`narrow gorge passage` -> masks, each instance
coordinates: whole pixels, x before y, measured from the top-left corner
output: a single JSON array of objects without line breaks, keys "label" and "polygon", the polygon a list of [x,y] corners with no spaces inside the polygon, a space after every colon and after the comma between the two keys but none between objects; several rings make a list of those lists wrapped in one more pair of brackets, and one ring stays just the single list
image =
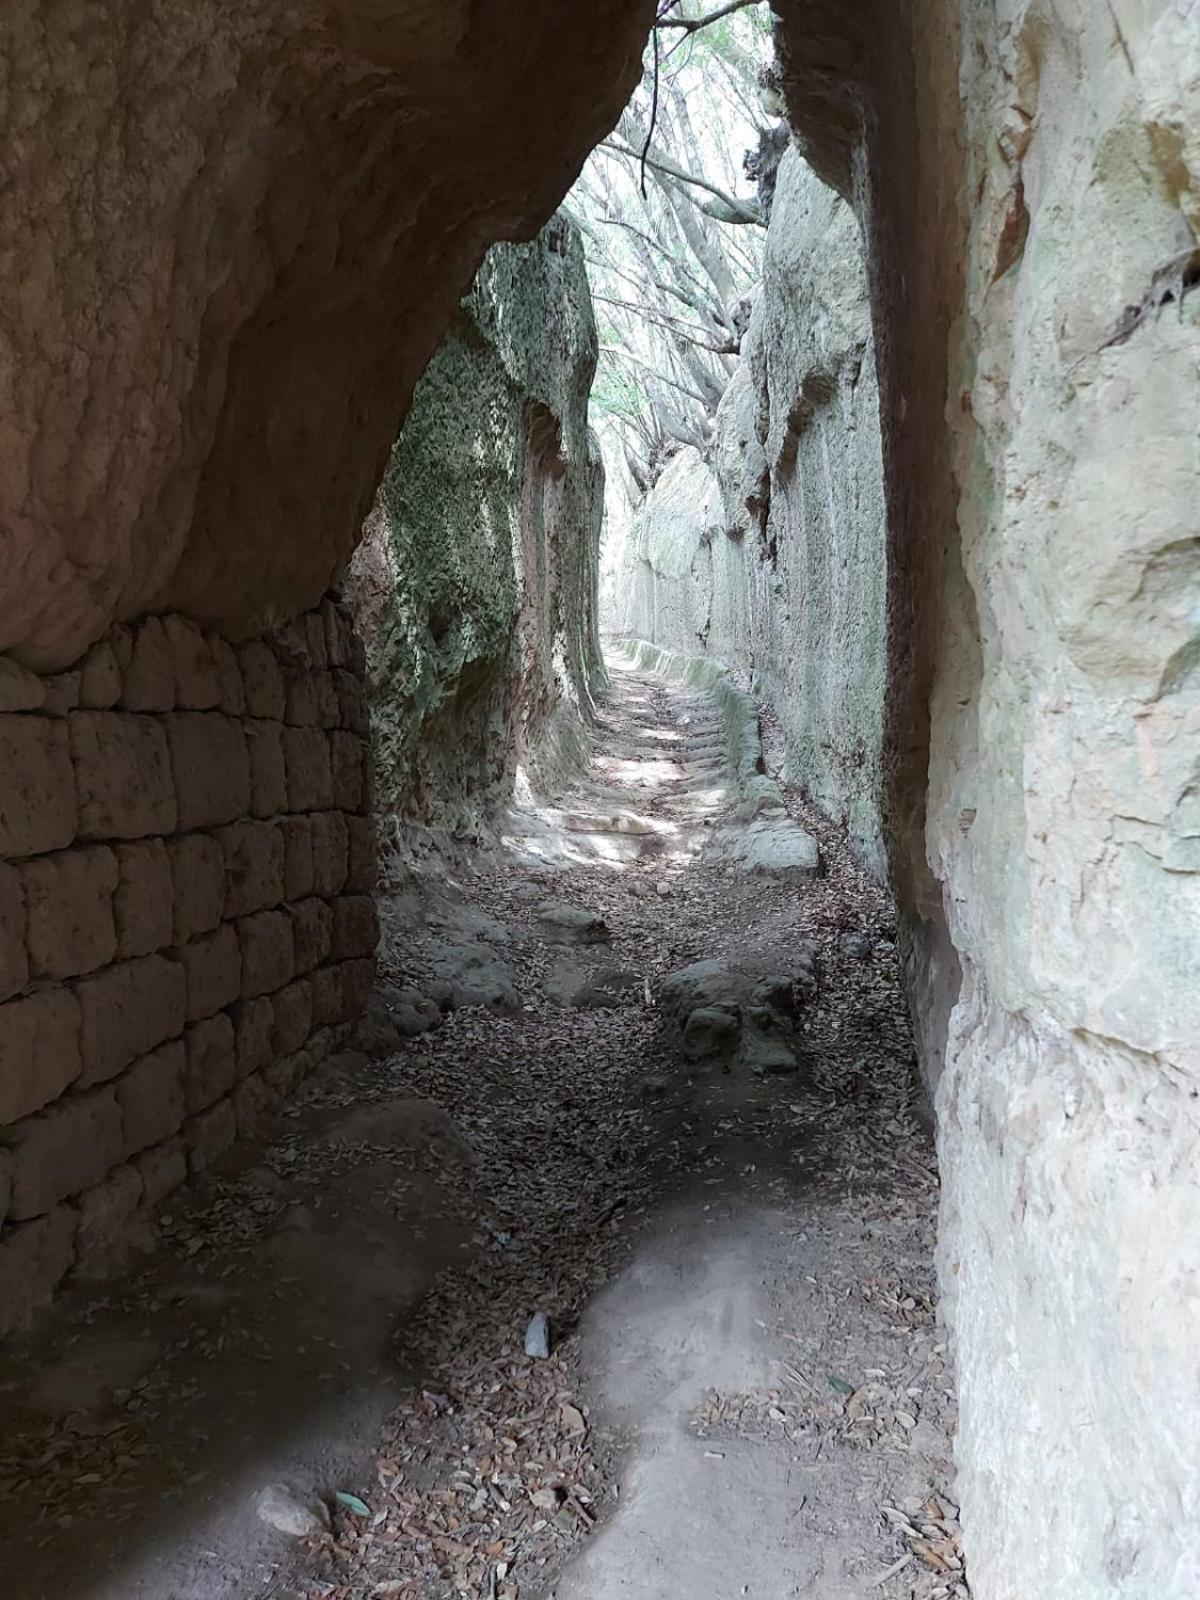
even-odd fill
[{"label": "narrow gorge passage", "polygon": [[[163,1220],[167,1246],[136,1280],[98,1300],[71,1298],[3,1380],[0,1531],[22,1597],[134,1597],[446,1595],[851,1596],[906,1555],[903,1517],[954,1555],[946,1355],[932,1317],[933,1159],[910,1105],[913,1066],[886,904],[827,825],[820,827],[824,875],[800,881],[706,861],[702,846],[738,834],[724,723],[708,694],[633,668],[615,655],[586,775],[565,794],[512,811],[503,845],[463,865],[457,879],[398,867],[383,900],[383,984],[354,1051],[337,1058],[291,1102],[285,1135],[211,1177]],[[785,1050],[800,1070],[760,1074],[716,1057],[689,1059],[668,1012],[675,974],[731,957],[747,972],[790,975],[799,1007]],[[263,1486],[287,1485],[293,1517],[331,1503],[334,1527],[290,1549],[258,1516]],[[877,1589],[883,1596],[954,1592],[905,1566]],[[524,1355],[525,1326],[539,1310],[550,1317],[550,1359]],[[436,1028],[417,990],[448,1008]]]}]

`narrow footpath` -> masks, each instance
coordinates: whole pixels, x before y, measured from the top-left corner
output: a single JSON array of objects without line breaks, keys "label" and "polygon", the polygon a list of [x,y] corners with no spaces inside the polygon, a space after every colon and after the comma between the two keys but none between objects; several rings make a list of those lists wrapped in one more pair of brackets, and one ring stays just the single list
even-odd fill
[{"label": "narrow footpath", "polygon": [[[391,861],[378,998],[355,1041],[296,1095],[271,1142],[239,1153],[163,1218],[163,1239],[135,1279],[73,1297],[0,1367],[0,1546],[11,1600],[457,1600],[780,1600],[964,1596],[950,1458],[954,1419],[950,1365],[931,1297],[937,1184],[931,1142],[916,1105],[911,1049],[887,899],[856,867],[838,833],[785,790],[786,812],[763,810],[731,776],[729,724],[708,692],[635,667],[615,652],[588,771],[566,794],[514,807],[498,842],[454,872]],[[794,865],[802,828],[820,845],[820,870]]]}]

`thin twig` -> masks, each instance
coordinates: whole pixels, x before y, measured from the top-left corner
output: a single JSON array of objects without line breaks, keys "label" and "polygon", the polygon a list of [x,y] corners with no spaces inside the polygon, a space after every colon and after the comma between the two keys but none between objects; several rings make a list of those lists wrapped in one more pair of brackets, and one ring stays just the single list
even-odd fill
[{"label": "thin twig", "polygon": [[[756,201],[752,204],[738,199],[707,180],[688,172],[662,155],[652,157],[648,154],[650,147],[649,136],[641,157],[643,177],[647,165],[678,183],[682,183],[699,188],[713,195],[747,224],[764,226],[761,211]],[[635,152],[615,140],[608,139],[600,142],[597,148],[611,151],[624,156],[635,156]]]},{"label": "thin twig", "polygon": [[639,366],[657,380],[689,396],[707,409],[711,403],[704,396],[660,372],[648,362],[616,346],[600,344],[599,349],[602,353],[611,355]]},{"label": "thin twig", "polygon": [[647,187],[646,168],[658,114],[660,82],[660,49],[658,32],[656,28],[653,33],[654,63],[653,91],[649,124],[641,156],[640,169],[640,190],[643,201],[647,200]]},{"label": "thin twig", "polygon": [[881,1586],[891,1578],[903,1570],[912,1563],[913,1557],[911,1553],[906,1553],[884,1571],[868,1581],[867,1588],[876,1588]]},{"label": "thin twig", "polygon": [[695,19],[659,17],[656,27],[681,29],[689,33],[696,32],[736,12],[762,3],[762,0],[729,0],[729,3],[706,15]]}]

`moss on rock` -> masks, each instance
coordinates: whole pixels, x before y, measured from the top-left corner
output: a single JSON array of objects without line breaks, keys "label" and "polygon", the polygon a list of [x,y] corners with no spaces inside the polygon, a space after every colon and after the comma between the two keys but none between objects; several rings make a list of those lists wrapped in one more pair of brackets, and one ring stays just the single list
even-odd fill
[{"label": "moss on rock", "polygon": [[580,238],[571,221],[559,214],[531,244],[493,247],[415,394],[411,412],[391,454],[352,574],[356,604],[369,646],[380,805],[407,818],[469,832],[508,790],[517,767],[578,740],[600,664],[595,614],[603,477],[598,449],[587,431],[587,401],[596,362],[597,339]]}]

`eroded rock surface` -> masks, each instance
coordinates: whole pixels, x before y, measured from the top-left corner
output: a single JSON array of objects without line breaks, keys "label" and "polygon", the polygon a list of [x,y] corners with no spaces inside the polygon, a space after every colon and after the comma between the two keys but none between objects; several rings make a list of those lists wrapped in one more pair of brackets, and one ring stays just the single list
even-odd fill
[{"label": "eroded rock surface", "polygon": [[596,359],[596,335],[579,234],[561,215],[531,245],[494,248],[415,394],[411,413],[391,458],[352,573],[356,610],[367,637],[376,691],[373,702],[381,802],[410,822],[460,834],[478,831],[483,818],[510,794],[516,770],[578,759],[600,664],[594,612],[604,472],[587,423],[587,401]]},{"label": "eroded rock surface", "polygon": [[877,390],[866,268],[858,222],[849,203],[819,180],[793,148],[780,164],[765,255],[763,284],[743,344],[743,357],[717,414],[714,446],[706,456],[686,445],[670,461],[639,512],[611,598],[609,623],[619,631],[689,655],[703,654],[753,672],[756,691],[777,708],[785,738],[785,773],[827,811],[845,821],[865,863],[881,877],[885,874],[881,813],[883,700],[886,657],[884,515]]},{"label": "eroded rock surface", "polygon": [[315,605],[352,550],[413,387],[489,243],[529,235],[551,214],[593,142],[611,128],[637,75],[653,0],[608,0],[566,8],[556,0],[399,0],[384,6],[341,0],[236,5],[208,0],[181,9],[133,1],[77,8],[20,0],[6,8],[0,44],[7,160],[3,232],[9,294],[1,322],[5,418],[0,514],[9,538],[0,604],[0,647],[39,667],[68,667],[111,621],[170,606],[206,623],[251,631]]}]

